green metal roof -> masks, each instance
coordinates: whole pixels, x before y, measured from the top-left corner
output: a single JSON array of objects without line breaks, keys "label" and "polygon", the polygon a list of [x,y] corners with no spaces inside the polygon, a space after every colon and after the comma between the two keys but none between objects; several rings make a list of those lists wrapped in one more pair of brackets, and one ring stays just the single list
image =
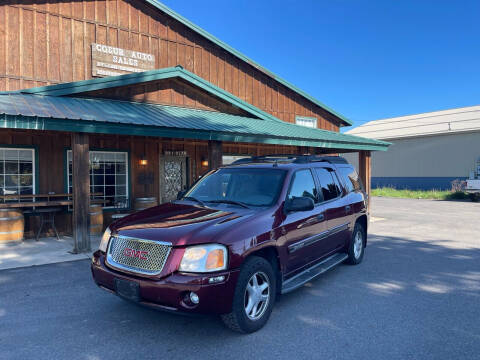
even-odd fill
[{"label": "green metal roof", "polygon": [[92,91],[141,83],[177,77],[182,79],[231,104],[261,119],[268,120],[281,121],[281,120],[266,112],[244,101],[221,88],[214,85],[206,80],[187,70],[180,66],[174,67],[152,70],[139,73],[135,73],[80,81],[20,90],[15,92],[35,94],[39,95],[66,96]]},{"label": "green metal roof", "polygon": [[34,95],[30,94],[11,93],[0,95],[0,127],[17,129],[50,130],[135,135],[212,140],[317,147],[331,149],[352,151],[363,150],[387,150],[389,143],[318,129],[314,129],[288,123],[238,116],[217,112],[180,107],[122,101]]},{"label": "green metal roof", "polygon": [[187,27],[204,37],[218,46],[266,74],[280,83],[294,91],[325,110],[339,118],[348,125],[353,125],[353,122],[313,97],[287,81],[275,74],[269,71],[254,61],[206,31],[182,16],[163,4],[155,0],[143,0],[145,1],[168,15],[183,24]]}]

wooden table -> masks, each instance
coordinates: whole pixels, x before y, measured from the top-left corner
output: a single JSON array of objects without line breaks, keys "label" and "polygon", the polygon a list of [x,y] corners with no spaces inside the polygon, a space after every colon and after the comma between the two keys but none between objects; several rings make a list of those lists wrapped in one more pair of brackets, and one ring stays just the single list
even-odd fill
[{"label": "wooden table", "polygon": [[65,206],[72,205],[74,201],[70,200],[61,200],[59,201],[49,201],[27,202],[22,202],[6,203],[0,204],[0,209],[13,208],[17,208],[38,207],[46,207]]},{"label": "wooden table", "polygon": [[[16,208],[39,207],[47,207],[64,206],[68,206],[73,205],[73,200],[60,200],[56,201],[48,201],[28,202],[0,203],[0,209]],[[103,204],[105,200],[101,199],[92,199],[89,203],[96,204]]]},{"label": "wooden table", "polygon": [[[41,194],[27,195],[1,195],[0,200],[6,201],[7,200],[17,199],[20,200],[16,202],[0,203],[0,209],[18,208],[39,207],[48,207],[69,206],[73,205],[72,194]],[[91,199],[89,203],[98,204],[103,204],[105,200],[101,199]],[[31,199],[34,201],[25,202],[20,202],[21,199]],[[91,196],[102,196],[102,193],[92,193]],[[37,199],[47,199],[45,200],[35,201]],[[67,199],[60,199],[65,198]]]}]

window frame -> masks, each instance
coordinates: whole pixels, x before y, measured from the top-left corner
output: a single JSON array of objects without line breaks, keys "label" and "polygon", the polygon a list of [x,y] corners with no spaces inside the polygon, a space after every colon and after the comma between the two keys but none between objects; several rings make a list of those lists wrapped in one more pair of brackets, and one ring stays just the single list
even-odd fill
[{"label": "window frame", "polygon": [[328,200],[324,200],[323,193],[321,190],[321,184],[320,180],[316,171],[312,171],[314,172],[317,183],[317,187],[318,187],[317,193],[321,196],[321,199],[320,204],[324,204],[337,200],[342,197],[345,196],[345,190],[342,181],[336,173],[336,169],[332,167],[328,166],[314,166],[316,167],[312,167],[312,169],[325,169],[329,172],[335,174],[331,176],[336,176],[338,183],[340,187],[340,193],[334,198]]},{"label": "window frame", "polygon": [[[32,161],[32,195],[39,194],[39,178],[40,180],[39,171],[39,153],[37,145],[32,145],[14,144],[16,145],[8,144],[0,144],[0,149],[9,150],[30,150],[33,152]],[[20,197],[19,200],[20,202]]]},{"label": "window frame", "polygon": [[227,153],[223,153],[222,156],[222,164],[223,166],[227,166],[233,164],[234,160],[235,161],[239,159],[234,159],[232,163],[228,163],[228,164],[223,162],[223,157],[243,158],[248,158],[255,155],[247,154]]},{"label": "window frame", "polygon": [[[100,148],[89,148],[89,157],[91,152],[102,152],[125,153],[127,154],[126,165],[126,177],[127,182],[126,187],[127,207],[121,209],[122,211],[131,210],[132,206],[131,207],[132,201],[131,197],[132,191],[131,172],[131,155],[130,150],[124,149]],[[64,187],[65,193],[69,193],[69,169],[68,152],[72,151],[71,147],[65,147],[64,152]],[[109,206],[101,208],[105,211],[115,211],[119,210],[112,206]],[[90,174],[90,168],[89,171]]]},{"label": "window frame", "polygon": [[316,197],[316,201],[314,201],[314,205],[315,207],[321,204],[322,202],[319,196],[319,189],[318,182],[316,176],[310,167],[306,167],[306,168],[295,169],[292,173],[291,178],[290,176],[290,181],[285,197],[284,201],[287,202],[289,201],[289,195],[297,172],[306,170],[309,171],[312,176],[317,194]]}]

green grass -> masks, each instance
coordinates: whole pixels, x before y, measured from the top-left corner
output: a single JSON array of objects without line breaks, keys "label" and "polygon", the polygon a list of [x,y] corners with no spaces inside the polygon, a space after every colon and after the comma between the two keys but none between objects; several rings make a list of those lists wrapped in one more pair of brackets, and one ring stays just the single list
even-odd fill
[{"label": "green grass", "polygon": [[387,187],[372,189],[372,196],[403,198],[427,199],[444,200],[459,200],[468,199],[468,194],[461,192],[446,191],[430,190],[426,191],[418,190],[398,189]]}]

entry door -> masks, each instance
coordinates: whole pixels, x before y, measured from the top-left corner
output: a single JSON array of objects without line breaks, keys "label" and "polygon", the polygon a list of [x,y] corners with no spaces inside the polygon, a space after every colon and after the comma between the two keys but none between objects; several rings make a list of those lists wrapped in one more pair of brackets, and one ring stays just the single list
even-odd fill
[{"label": "entry door", "polygon": [[286,201],[295,197],[311,197],[315,204],[314,210],[306,211],[294,212],[287,214],[283,226],[285,230],[286,240],[286,250],[288,257],[287,272],[289,273],[303,267],[321,256],[324,251],[322,247],[322,241],[326,233],[326,223],[324,220],[324,209],[322,205],[318,204],[318,199],[316,185],[310,169],[302,169],[295,172],[292,178],[288,195]]},{"label": "entry door", "polygon": [[344,246],[348,240],[349,234],[349,226],[352,210],[350,206],[347,202],[347,198],[343,196],[343,191],[335,171],[331,168],[325,167],[315,168],[315,172],[321,185],[321,190],[324,202],[325,210],[325,217],[327,221],[327,226],[329,231],[327,240],[325,241],[328,251],[331,252]]},{"label": "entry door", "polygon": [[180,156],[160,156],[160,182],[159,180],[160,187],[160,203],[165,203],[176,199],[178,192],[184,189],[187,184],[187,158]]}]

